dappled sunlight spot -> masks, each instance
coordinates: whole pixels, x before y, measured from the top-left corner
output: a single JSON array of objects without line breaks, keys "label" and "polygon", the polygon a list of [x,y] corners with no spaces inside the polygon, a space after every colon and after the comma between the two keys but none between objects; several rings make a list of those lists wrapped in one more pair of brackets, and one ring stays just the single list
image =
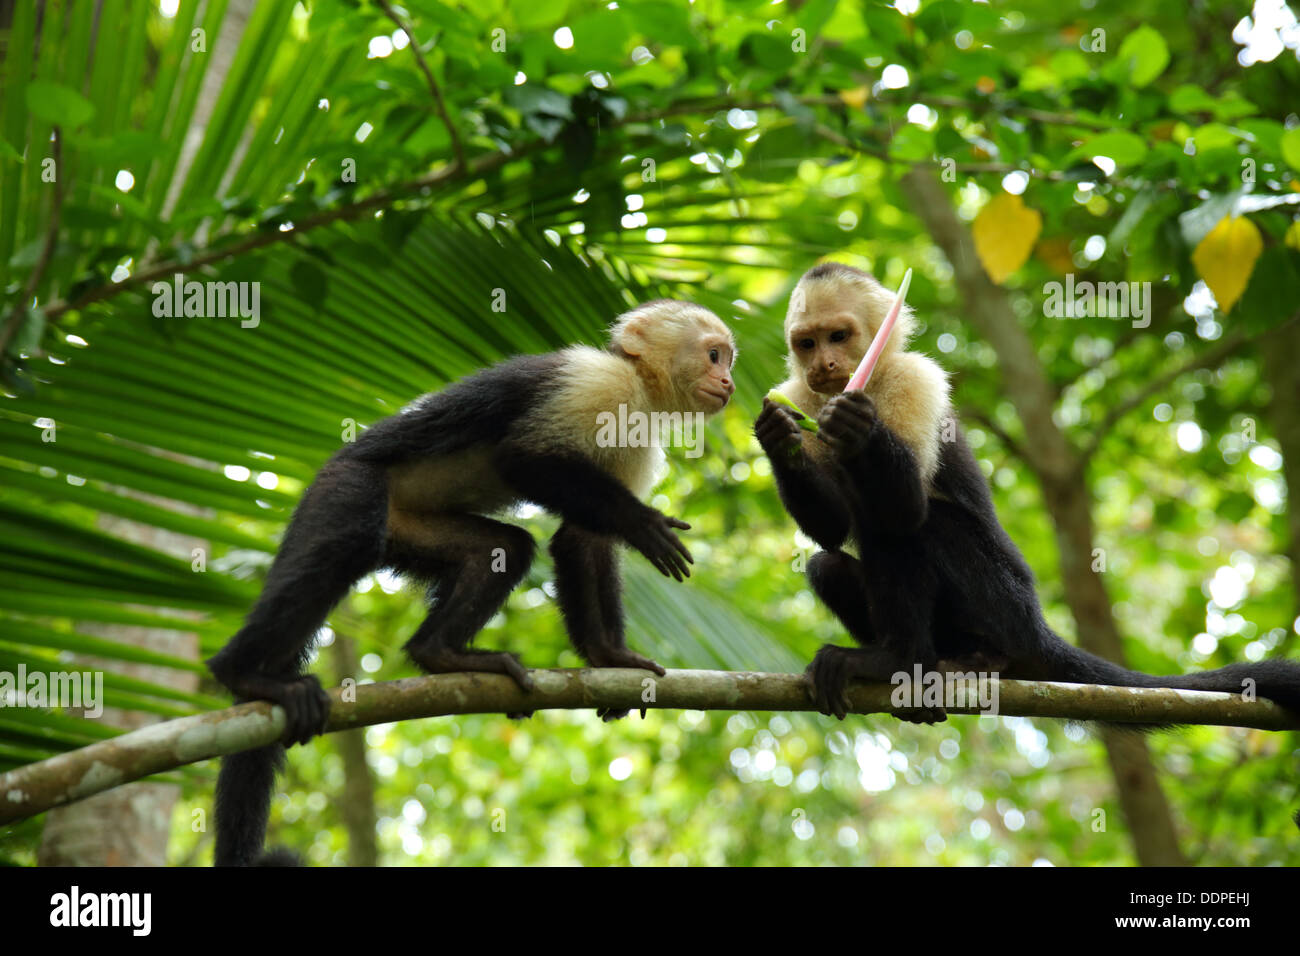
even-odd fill
[{"label": "dappled sunlight spot", "polygon": [[1195,652],[1203,657],[1208,657],[1213,654],[1218,645],[1218,640],[1210,634],[1202,632],[1196,635],[1192,642],[1192,647]]},{"label": "dappled sunlight spot", "polygon": [[566,50],[574,48],[574,38],[571,29],[566,25],[555,30],[552,37],[554,44],[560,49]]},{"label": "dappled sunlight spot", "polygon": [[360,665],[363,670],[368,673],[376,673],[383,667],[383,660],[378,654],[372,653],[365,653],[360,660]]},{"label": "dappled sunlight spot", "polygon": [[623,756],[614,759],[609,763],[608,771],[611,778],[617,781],[623,781],[628,779],[631,775],[633,771],[633,762],[627,757]]},{"label": "dappled sunlight spot", "polygon": [[372,37],[369,41],[367,59],[384,58],[392,54],[394,50],[394,45],[389,36],[381,35]]},{"label": "dappled sunlight spot", "polygon": [[1200,426],[1194,422],[1181,422],[1176,426],[1175,437],[1179,448],[1185,452],[1192,453],[1199,451],[1203,445],[1204,437]]},{"label": "dappled sunlight spot", "polygon": [[881,792],[892,788],[896,781],[896,772],[906,772],[909,763],[905,754],[892,750],[892,743],[882,734],[859,733],[854,743],[853,752],[859,769],[858,780],[863,789],[872,792]]},{"label": "dappled sunlight spot", "polygon": [[1253,463],[1268,470],[1275,471],[1280,470],[1283,464],[1282,455],[1268,445],[1257,444],[1249,451],[1249,457]]},{"label": "dappled sunlight spot", "polygon": [[409,799],[403,804],[402,811],[402,815],[405,820],[412,824],[420,824],[426,819],[427,815],[426,811],[422,803],[416,799]]},{"label": "dappled sunlight spot", "polygon": [[116,188],[123,192],[128,192],[133,188],[135,181],[133,174],[128,170],[122,169],[117,172],[114,180]]},{"label": "dappled sunlight spot", "polygon": [[1246,582],[1241,574],[1235,568],[1228,566],[1220,566],[1206,586],[1206,591],[1216,605],[1224,609],[1232,608],[1239,604],[1245,599],[1247,592]]},{"label": "dappled sunlight spot", "polygon": [[906,115],[908,122],[922,127],[928,130],[934,128],[939,118],[937,111],[923,103],[915,103],[909,107]]},{"label": "dappled sunlight spot", "polygon": [[223,467],[223,472],[226,477],[232,481],[243,482],[247,481],[251,476],[251,470],[244,466],[240,465],[228,465]]},{"label": "dappled sunlight spot", "polygon": [[1013,170],[1005,175],[1001,182],[1002,188],[1007,192],[1014,195],[1019,195],[1023,194],[1029,183],[1029,174],[1022,170]]},{"label": "dappled sunlight spot", "polygon": [[1284,0],[1255,0],[1250,16],[1242,17],[1233,28],[1231,35],[1232,40],[1243,47],[1238,53],[1237,60],[1245,68],[1261,62],[1271,62],[1287,49],[1295,50],[1300,58],[1300,27],[1295,14]]},{"label": "dappled sunlight spot", "polygon": [[1209,318],[1217,306],[1217,301],[1206,283],[1198,279],[1194,284],[1192,290],[1183,300],[1183,308],[1187,314],[1196,318]]},{"label": "dappled sunlight spot", "polygon": [[1278,514],[1284,509],[1284,486],[1272,478],[1262,478],[1252,482],[1252,492],[1258,504],[1271,513]]},{"label": "dappled sunlight spot", "polygon": [[880,84],[884,89],[903,89],[910,83],[910,78],[906,68],[898,64],[889,64],[883,69]]}]

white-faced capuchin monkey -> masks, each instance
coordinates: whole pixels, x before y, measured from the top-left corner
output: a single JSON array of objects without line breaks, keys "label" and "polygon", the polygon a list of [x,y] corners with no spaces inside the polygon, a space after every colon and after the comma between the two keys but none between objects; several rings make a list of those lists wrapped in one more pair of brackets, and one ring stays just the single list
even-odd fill
[{"label": "white-faced capuchin monkey", "polygon": [[[839,263],[824,263],[807,272],[797,285],[785,323],[790,379],[779,390],[819,424],[819,431],[802,430],[791,409],[767,400],[754,431],[771,462],[781,498],[800,528],[822,548],[807,568],[811,586],[861,647],[823,646],[807,671],[819,711],[844,718],[848,707],[844,692],[849,678],[884,681],[919,664],[927,671],[982,669],[1021,679],[1241,692],[1252,685],[1257,693],[1300,713],[1300,664],[1278,659],[1187,675],[1153,676],[1127,669],[1066,643],[1044,621],[1030,568],[996,517],[988,485],[953,417],[946,374],[934,361],[905,348],[915,323],[907,309],[902,312],[864,390],[842,391],[896,298],[867,273]],[[942,709],[922,708],[906,718],[927,722],[944,719]],[[856,544],[856,557],[842,550]]]},{"label": "white-faced capuchin monkey", "polygon": [[[535,545],[528,531],[488,516],[519,502],[531,502],[563,519],[551,542],[558,600],[572,645],[593,666],[644,668],[663,675],[663,667],[625,647],[617,544],[629,543],[663,573],[680,581],[689,574],[691,555],[676,533],[690,526],[643,503],[664,458],[656,441],[616,448],[600,424],[625,407],[630,420],[664,421],[663,414],[715,414],[725,407],[734,391],[731,371],[736,352],[729,329],[711,311],[685,302],[662,300],[642,304],[615,321],[606,351],[579,345],[549,354],[516,357],[464,379],[375,424],[326,462],[296,508],[261,593],[244,626],[207,666],[239,700],[270,699],[287,714],[286,743],[304,742],[325,728],[330,703],[315,676],[303,672],[314,636],[333,607],[363,575],[388,567],[430,585],[431,611],[405,647],[412,660],[427,673],[477,671],[507,674],[526,690],[533,684],[515,655],[466,647],[528,571]],[[294,862],[280,854],[261,855],[275,771],[283,761],[284,746],[276,745],[225,757],[217,785],[216,865]]]}]

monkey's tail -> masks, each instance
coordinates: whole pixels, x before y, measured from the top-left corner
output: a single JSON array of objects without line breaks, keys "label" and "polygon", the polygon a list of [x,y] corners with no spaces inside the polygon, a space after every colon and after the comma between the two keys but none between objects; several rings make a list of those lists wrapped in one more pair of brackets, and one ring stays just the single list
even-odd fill
[{"label": "monkey's tail", "polygon": [[276,772],[284,767],[285,749],[280,743],[229,755],[223,758],[216,788],[216,839],[215,866],[273,866],[300,865],[300,860],[288,850],[263,851]]},{"label": "monkey's tail", "polygon": [[1110,684],[1118,686],[1183,689],[1217,691],[1241,694],[1250,686],[1256,696],[1267,698],[1300,715],[1300,663],[1281,659],[1267,660],[1255,663],[1235,663],[1213,670],[1184,675],[1157,676],[1127,669],[1076,647],[1053,635],[1055,639],[1049,642],[1044,679],[1078,683]]}]

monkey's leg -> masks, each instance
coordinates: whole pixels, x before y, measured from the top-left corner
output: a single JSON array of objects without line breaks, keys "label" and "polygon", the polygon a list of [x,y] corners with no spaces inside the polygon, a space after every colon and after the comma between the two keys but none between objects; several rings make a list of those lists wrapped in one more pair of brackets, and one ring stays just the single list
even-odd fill
[{"label": "monkey's leg", "polygon": [[872,644],[875,639],[871,618],[867,608],[868,582],[861,562],[842,551],[821,551],[810,559],[807,570],[809,583],[822,602],[834,613],[857,643],[864,645]]},{"label": "monkey's leg", "polygon": [[287,715],[285,741],[303,743],[323,730],[329,712],[329,700],[315,676],[301,674],[314,636],[331,610],[359,578],[381,565],[387,492],[381,468],[340,459],[325,465],[297,508],[268,574],[262,593],[243,626],[224,649],[207,662],[211,672],[240,700],[269,700],[281,706]]},{"label": "monkey's leg", "polygon": [[[566,522],[561,526],[552,539],[550,549],[554,562],[558,601],[572,645],[588,662],[597,667],[622,667],[646,669],[662,676],[666,671],[655,662],[628,649],[625,644],[620,566],[613,538],[592,533]],[[627,710],[597,710],[605,721],[626,717]]]},{"label": "monkey's leg", "polygon": [[391,520],[387,563],[394,569],[437,584],[437,596],[426,619],[405,646],[411,659],[427,673],[486,672],[508,674],[525,690],[531,690],[532,682],[517,657],[509,653],[467,650],[467,645],[502,605],[529,569],[534,551],[534,540],[524,529],[476,515],[399,513]]},{"label": "monkey's leg", "polygon": [[[806,670],[819,711],[843,719],[849,710],[845,689],[851,679],[888,682],[900,671],[910,674],[914,662],[927,667],[934,655],[928,649],[933,598],[932,589],[924,585],[925,575],[884,574],[882,561],[869,572],[862,562],[843,552],[822,552],[813,557],[808,570],[810,584],[858,643],[865,646],[859,649],[824,645]],[[897,718],[911,722],[933,723],[946,718],[942,708],[921,708],[895,711]]]}]

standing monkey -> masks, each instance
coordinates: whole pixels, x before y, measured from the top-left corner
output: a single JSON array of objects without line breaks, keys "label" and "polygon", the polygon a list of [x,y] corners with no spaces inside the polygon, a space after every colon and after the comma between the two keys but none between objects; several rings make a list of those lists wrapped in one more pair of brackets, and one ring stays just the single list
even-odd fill
[{"label": "standing monkey", "polygon": [[[207,665],[237,699],[266,699],[281,705],[287,716],[285,742],[304,742],[324,729],[330,702],[316,677],[303,673],[314,636],[331,610],[363,576],[385,566],[431,585],[432,603],[428,616],[405,646],[412,660],[427,673],[479,671],[507,674],[526,690],[533,684],[515,655],[467,649],[472,638],[500,608],[530,566],[535,544],[528,531],[488,516],[524,500],[563,519],[549,546],[555,562],[557,597],[573,647],[593,666],[644,668],[663,675],[663,667],[625,647],[617,543],[624,542],[641,552],[659,571],[680,581],[689,575],[690,553],[675,533],[690,526],[642,503],[664,458],[657,444],[612,448],[598,437],[603,414],[647,416],[718,413],[733,395],[734,342],[728,328],[710,311],[685,302],[660,300],[641,305],[616,320],[606,351],[578,345],[552,354],[515,357],[430,395],[370,428],[327,461],[302,497],[244,628]],[[225,757],[217,784],[217,865],[246,865],[259,861],[276,767],[283,761],[284,746],[278,745]]]},{"label": "standing monkey", "polygon": [[[791,376],[779,389],[818,423],[819,432],[803,431],[791,409],[768,400],[755,423],[755,434],[770,459],[781,498],[800,528],[822,548],[807,568],[811,586],[860,647],[823,646],[807,670],[819,710],[843,718],[847,711],[845,683],[854,678],[885,682],[919,663],[926,670],[997,670],[1006,678],[1240,692],[1253,685],[1259,694],[1300,713],[1300,664],[1284,660],[1239,664],[1190,675],[1154,676],[1130,670],[1066,643],[1044,621],[1030,568],[997,519],[988,486],[952,414],[947,377],[935,362],[904,347],[915,323],[904,309],[864,390],[842,391],[895,299],[868,272],[828,262],[807,272],[797,284],[785,323]],[[942,709],[922,710],[908,719],[943,720]],[[856,556],[842,549],[855,544]]]}]

